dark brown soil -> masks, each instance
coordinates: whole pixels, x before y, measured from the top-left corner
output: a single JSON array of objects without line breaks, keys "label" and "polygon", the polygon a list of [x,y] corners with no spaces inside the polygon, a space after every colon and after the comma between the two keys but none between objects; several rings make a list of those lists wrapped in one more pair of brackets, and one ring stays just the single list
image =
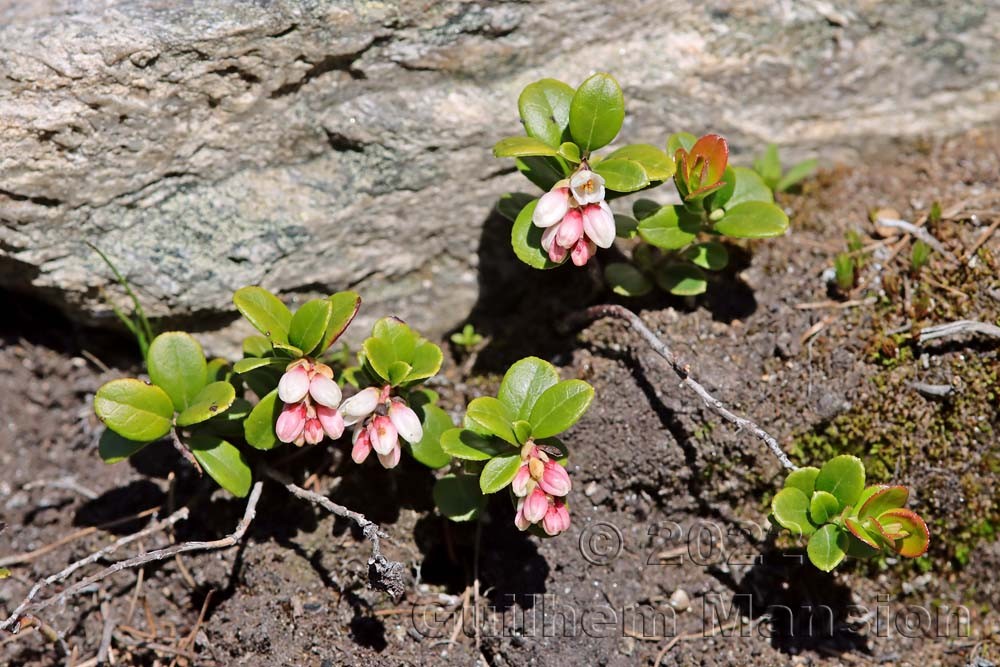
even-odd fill
[{"label": "dark brown soil", "polygon": [[[96,655],[108,611],[115,623],[112,652],[117,664],[364,665],[487,664],[494,667],[528,665],[648,665],[673,636],[685,636],[664,656],[665,665],[961,665],[1000,658],[998,505],[1000,369],[997,341],[964,337],[919,347],[913,336],[923,327],[960,318],[997,322],[1000,312],[1000,232],[982,246],[972,268],[964,256],[1000,213],[1000,134],[976,132],[945,142],[914,146],[827,171],[782,201],[794,220],[789,237],[753,244],[702,300],[683,302],[655,296],[633,304],[712,392],[777,435],[800,464],[816,463],[845,450],[865,457],[871,479],[913,485],[911,504],[932,526],[932,550],[919,561],[851,562],[828,576],[803,563],[801,545],[766,529],[766,505],[780,482],[781,468],[761,443],[722,424],[618,321],[602,321],[569,338],[554,326],[569,311],[605,299],[592,275],[566,270],[541,274],[519,267],[503,248],[504,222],[489,220],[480,252],[483,299],[469,318],[491,340],[472,365],[455,351],[436,387],[450,410],[494,389],[506,364],[529,353],[544,356],[595,385],[598,400],[570,435],[573,527],[558,539],[540,540],[513,529],[510,505],[497,498],[483,522],[478,572],[482,594],[478,657],[472,611],[459,628],[463,594],[474,578],[475,524],[451,524],[435,514],[430,496],[434,475],[411,461],[389,473],[373,463],[355,467],[339,446],[315,449],[284,464],[300,481],[315,473],[315,488],[378,521],[391,534],[385,553],[409,566],[414,580],[399,602],[366,588],[368,544],[352,526],[319,513],[269,482],[244,546],[146,566],[140,584],[134,572],[118,574],[39,619],[62,636],[62,647],[37,630],[0,638],[0,665],[81,664]],[[136,371],[128,340],[78,330],[35,304],[8,294],[0,360],[0,520],[10,524],[0,538],[0,557],[29,552],[82,529],[153,507],[192,505],[192,519],[177,526],[175,540],[213,538],[231,531],[244,506],[197,478],[167,444],[151,448],[129,463],[106,467],[98,458],[90,399],[101,382]],[[890,260],[896,239],[869,251],[853,294],[832,296],[822,276],[855,228],[872,245],[868,210],[888,205],[912,222],[927,214],[935,200],[950,216],[927,227],[964,264],[961,268],[935,253],[919,275],[910,271],[910,241]],[[135,521],[89,533],[18,565],[0,585],[0,613],[10,612],[35,581],[144,524]],[[949,397],[927,399],[912,383],[953,384]],[[680,589],[690,600],[689,608],[673,611],[668,601]]]}]

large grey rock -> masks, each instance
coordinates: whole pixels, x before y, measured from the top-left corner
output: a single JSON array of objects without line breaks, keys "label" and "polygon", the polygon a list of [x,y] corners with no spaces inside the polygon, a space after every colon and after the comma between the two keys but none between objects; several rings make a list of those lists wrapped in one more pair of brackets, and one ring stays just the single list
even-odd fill
[{"label": "large grey rock", "polygon": [[496,139],[518,131],[515,97],[524,84],[546,75],[576,84],[595,69],[612,71],[624,84],[629,113],[624,139],[657,143],[677,129],[722,131],[738,149],[754,149],[774,139],[797,155],[816,150],[828,160],[849,158],[871,141],[953,131],[1000,117],[1000,53],[995,32],[1000,16],[995,3],[835,2],[674,1],[392,2],[285,0],[246,2],[151,0],[0,0],[0,284],[37,291],[79,318],[109,317],[99,295],[108,273],[82,242],[94,241],[120,264],[153,313],[225,325],[207,316],[228,310],[231,291],[255,282],[295,299],[350,286],[363,292],[368,317],[394,311],[434,335],[463,320],[476,297],[479,235],[497,194],[522,184],[488,149]]}]

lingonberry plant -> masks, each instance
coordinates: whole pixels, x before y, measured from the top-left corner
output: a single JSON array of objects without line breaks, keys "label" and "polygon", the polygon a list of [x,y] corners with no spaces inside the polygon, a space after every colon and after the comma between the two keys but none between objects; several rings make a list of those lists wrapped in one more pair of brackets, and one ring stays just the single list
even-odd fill
[{"label": "lingonberry plant", "polygon": [[[711,133],[699,139],[688,133],[676,133],[666,140],[666,151],[649,144],[626,144],[602,156],[593,153],[614,141],[623,125],[625,111],[624,96],[616,79],[601,72],[585,80],[576,90],[562,82],[548,78],[526,86],[517,103],[526,136],[504,138],[493,147],[496,157],[513,157],[518,170],[545,192],[539,199],[519,192],[502,196],[498,210],[513,221],[512,244],[517,257],[534,268],[552,269],[568,261],[577,266],[586,265],[600,249],[610,249],[617,237],[631,241],[632,262],[611,262],[604,267],[605,280],[614,292],[626,296],[641,296],[657,286],[676,295],[697,295],[708,289],[706,271],[719,271],[728,264],[728,251],[719,238],[748,239],[782,235],[788,227],[788,216],[774,204],[772,189],[755,170],[728,165],[729,151],[725,138]],[[659,186],[672,178],[681,203],[664,205],[642,198],[632,206],[633,216],[613,213],[608,200]]]}]

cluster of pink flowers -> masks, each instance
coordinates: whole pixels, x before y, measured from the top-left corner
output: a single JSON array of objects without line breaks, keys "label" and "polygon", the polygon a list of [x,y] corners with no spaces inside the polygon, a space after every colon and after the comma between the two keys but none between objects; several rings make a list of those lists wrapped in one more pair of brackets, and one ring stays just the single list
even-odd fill
[{"label": "cluster of pink flowers", "polygon": [[552,262],[561,263],[569,256],[575,266],[584,266],[596,252],[596,247],[607,248],[613,244],[616,233],[614,217],[605,199],[604,178],[589,170],[585,162],[568,180],[561,180],[547,193],[540,198],[532,215],[533,224],[545,230],[540,243]]},{"label": "cluster of pink flowers", "polygon": [[568,529],[571,521],[565,499],[571,488],[571,482],[566,469],[546,454],[533,443],[529,441],[521,450],[522,464],[512,482],[512,489],[518,500],[515,523],[519,530],[525,531],[531,524],[540,523],[544,531],[550,536],[554,536]]},{"label": "cluster of pink flowers", "polygon": [[424,437],[419,417],[401,398],[390,396],[391,387],[387,385],[380,390],[374,386],[364,389],[345,401],[340,408],[346,425],[356,425],[353,436],[352,459],[359,464],[363,463],[373,449],[384,468],[393,468],[399,463],[401,455],[400,437],[413,445]]},{"label": "cluster of pink flowers", "polygon": [[333,379],[333,370],[328,366],[303,357],[288,365],[278,384],[278,397],[285,404],[276,422],[276,436],[283,442],[299,445],[319,443],[325,435],[335,440],[342,435],[345,427],[344,420],[338,409],[342,396],[340,388]]}]

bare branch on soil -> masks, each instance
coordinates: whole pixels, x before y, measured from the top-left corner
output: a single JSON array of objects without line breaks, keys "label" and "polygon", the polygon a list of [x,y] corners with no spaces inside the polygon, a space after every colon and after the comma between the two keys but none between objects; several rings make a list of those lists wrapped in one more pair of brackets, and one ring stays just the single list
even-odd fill
[{"label": "bare branch on soil", "polygon": [[627,321],[631,327],[641,335],[653,350],[667,362],[685,385],[694,391],[705,403],[725,420],[736,426],[738,430],[746,429],[766,444],[771,451],[785,468],[792,470],[797,468],[783,451],[775,438],[751,420],[734,414],[723,403],[713,396],[698,382],[691,377],[691,369],[686,365],[681,363],[667,345],[647,327],[640,317],[623,306],[607,304],[591,307],[568,318],[565,324],[571,328],[577,328],[588,322],[604,317],[615,317]]},{"label": "bare branch on soil", "polygon": [[960,320],[954,322],[928,327],[921,330],[919,340],[921,344],[934,339],[958,335],[965,333],[976,333],[992,337],[1000,338],[1000,327],[989,323],[969,320]]},{"label": "bare branch on soil", "polygon": [[263,467],[264,474],[285,487],[292,495],[318,506],[337,516],[353,521],[361,530],[363,534],[372,544],[372,552],[368,562],[369,568],[368,577],[370,587],[389,593],[395,600],[399,598],[405,590],[405,568],[402,563],[391,561],[384,557],[381,552],[380,538],[388,536],[374,523],[361,514],[336,503],[326,496],[305,489],[293,483],[287,475],[268,467]]}]

